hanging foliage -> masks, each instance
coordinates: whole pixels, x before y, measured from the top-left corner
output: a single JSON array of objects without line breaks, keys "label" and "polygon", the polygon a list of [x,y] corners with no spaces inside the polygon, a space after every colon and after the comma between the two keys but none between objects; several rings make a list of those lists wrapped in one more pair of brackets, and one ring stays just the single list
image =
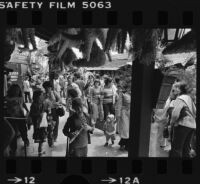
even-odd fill
[{"label": "hanging foliage", "polygon": [[87,59],[85,60],[88,61],[90,60],[90,56],[93,44],[96,40],[97,36],[97,31],[96,33],[95,29],[84,29],[83,34],[83,43],[81,48],[80,49],[80,50],[83,54],[83,58]]},{"label": "hanging foliage", "polygon": [[118,34],[120,30],[121,29],[111,28],[110,28],[107,33],[106,44],[105,42],[105,47],[104,51],[106,52],[110,52],[109,51],[114,44],[116,43]]},{"label": "hanging foliage", "polygon": [[[56,59],[58,62],[60,61],[67,50],[67,49],[71,49],[73,47],[78,48],[83,54],[83,58],[84,58],[88,61],[90,61],[90,56],[92,49],[93,44],[96,40],[98,38],[102,44],[103,45],[105,44],[105,40],[106,30],[104,29],[100,29],[92,28],[94,29],[85,28],[83,29],[75,29],[61,30],[50,39],[49,44],[49,51],[57,50],[57,54]],[[50,48],[53,47],[54,49]]]},{"label": "hanging foliage", "polygon": [[78,58],[76,56],[75,53],[72,51],[73,50],[68,48],[61,59],[62,59],[63,62],[66,66],[71,64],[71,63]]},{"label": "hanging foliage", "polygon": [[122,31],[121,29],[117,36],[117,49],[118,53],[123,53],[125,48],[125,45],[127,37],[128,31],[123,29]]},{"label": "hanging foliage", "polygon": [[104,51],[100,49],[96,42],[94,42],[93,45],[90,57],[90,61],[88,63],[86,59],[80,59],[73,62],[73,65],[79,67],[94,67],[94,66],[96,67],[101,66],[105,64],[106,58]]},{"label": "hanging foliage", "polygon": [[13,52],[15,48],[15,42],[17,41],[18,37],[18,30],[13,28],[9,28],[11,29],[6,29],[5,35],[4,48],[4,62],[6,62],[10,60],[11,56],[11,55]]}]

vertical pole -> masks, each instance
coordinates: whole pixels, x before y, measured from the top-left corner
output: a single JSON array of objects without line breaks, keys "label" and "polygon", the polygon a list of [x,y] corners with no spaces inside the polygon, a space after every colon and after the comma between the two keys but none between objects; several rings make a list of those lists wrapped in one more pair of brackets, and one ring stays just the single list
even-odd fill
[{"label": "vertical pole", "polygon": [[49,81],[51,82],[52,86],[54,86],[53,83],[53,79],[54,77],[52,69],[53,67],[52,68],[52,63],[49,59],[48,63],[49,65]]},{"label": "vertical pole", "polygon": [[135,60],[133,63],[132,74],[132,90],[131,109],[130,130],[130,141],[131,139],[129,150],[129,156],[132,157],[148,157],[149,150],[150,134],[151,121],[152,109],[153,101],[152,97],[153,95],[152,84],[154,81],[153,77],[154,73],[154,64],[147,66]]}]

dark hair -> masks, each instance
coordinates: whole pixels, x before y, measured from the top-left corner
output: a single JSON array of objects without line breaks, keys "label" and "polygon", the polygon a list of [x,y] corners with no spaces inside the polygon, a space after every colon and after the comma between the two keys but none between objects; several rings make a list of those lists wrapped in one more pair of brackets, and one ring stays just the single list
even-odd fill
[{"label": "dark hair", "polygon": [[95,79],[94,84],[97,83],[99,83],[99,86],[101,84],[100,81],[101,80]]},{"label": "dark hair", "polygon": [[116,76],[115,81],[118,85],[120,81],[120,79],[121,78],[117,77]]},{"label": "dark hair", "polygon": [[95,79],[100,79],[100,75],[98,74],[97,73],[95,77],[97,78]]},{"label": "dark hair", "polygon": [[19,85],[17,84],[12,84],[9,88],[7,94],[8,97],[22,97],[22,91]]},{"label": "dark hair", "polygon": [[67,81],[70,77],[72,79],[74,78],[70,75],[68,75],[67,77]]},{"label": "dark hair", "polygon": [[77,78],[80,79],[81,78],[81,74],[78,72],[77,72],[73,75]]},{"label": "dark hair", "polygon": [[78,92],[74,89],[73,88],[68,90],[68,95],[73,98],[79,97],[78,96]]},{"label": "dark hair", "polygon": [[180,82],[179,86],[178,86],[180,90],[180,95],[184,94],[188,94],[188,91],[186,82],[182,81],[184,82]]},{"label": "dark hair", "polygon": [[56,72],[54,75],[54,79],[59,78],[59,76]]},{"label": "dark hair", "polygon": [[122,85],[123,92],[127,92],[129,87],[129,86],[125,81]]},{"label": "dark hair", "polygon": [[108,78],[105,78],[104,83],[105,81],[105,85],[107,85],[112,82],[112,79],[110,77],[106,77]]},{"label": "dark hair", "polygon": [[33,102],[37,102],[38,101],[40,96],[43,92],[40,90],[36,90],[35,92],[34,90],[33,97]]},{"label": "dark hair", "polygon": [[81,98],[77,97],[73,99],[72,104],[72,108],[75,109],[82,106],[82,102]]},{"label": "dark hair", "polygon": [[46,88],[44,89],[51,87],[52,87],[52,85],[50,81],[45,81],[43,84],[43,88]]}]

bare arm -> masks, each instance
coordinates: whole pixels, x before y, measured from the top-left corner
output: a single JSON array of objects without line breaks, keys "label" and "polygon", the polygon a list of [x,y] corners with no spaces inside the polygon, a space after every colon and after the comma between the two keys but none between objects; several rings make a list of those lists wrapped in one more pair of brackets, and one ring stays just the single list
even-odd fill
[{"label": "bare arm", "polygon": [[29,111],[25,103],[23,101],[23,108],[27,111],[25,112],[29,113]]},{"label": "bare arm", "polygon": [[176,100],[174,103],[174,108],[172,112],[170,124],[174,124],[178,119],[180,115],[181,110],[184,106],[184,103],[181,101],[183,100],[177,99]]}]

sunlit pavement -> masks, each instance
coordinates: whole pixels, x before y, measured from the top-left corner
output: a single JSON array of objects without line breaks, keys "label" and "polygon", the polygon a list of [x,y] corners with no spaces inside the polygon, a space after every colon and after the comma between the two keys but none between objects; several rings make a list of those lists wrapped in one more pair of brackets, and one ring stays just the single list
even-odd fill
[{"label": "sunlit pavement", "polygon": [[168,157],[169,153],[167,150],[168,150],[170,146],[168,142],[167,143],[168,146],[163,149],[159,146],[163,145],[163,132],[164,124],[153,123],[152,125],[151,123],[151,130],[150,139],[150,143],[149,156],[152,157]]},{"label": "sunlit pavement", "polygon": [[[91,134],[91,144],[88,145],[88,157],[126,157],[128,156],[128,152],[119,150],[119,146],[118,144],[119,140],[119,136],[116,136],[115,144],[111,146],[110,144],[108,147],[104,147],[105,141],[105,137],[102,130],[96,129],[95,130],[93,134]],[[68,115],[67,111],[64,117],[60,117],[59,130],[58,135],[57,142],[55,142],[53,147],[51,149],[48,145],[46,141],[43,145],[43,149],[47,152],[42,156],[45,157],[64,157],[66,153],[66,139],[67,139],[62,132],[62,130],[66,122]],[[32,136],[33,134],[33,127],[31,127],[31,128],[28,132],[28,137],[30,142],[30,146],[28,147],[27,148],[27,156],[30,157],[34,157],[38,156],[38,144],[33,142]],[[17,156],[21,156],[24,157],[24,147],[23,142],[20,137],[18,140],[18,145]],[[30,104],[27,104],[28,108],[30,108]]]}]

